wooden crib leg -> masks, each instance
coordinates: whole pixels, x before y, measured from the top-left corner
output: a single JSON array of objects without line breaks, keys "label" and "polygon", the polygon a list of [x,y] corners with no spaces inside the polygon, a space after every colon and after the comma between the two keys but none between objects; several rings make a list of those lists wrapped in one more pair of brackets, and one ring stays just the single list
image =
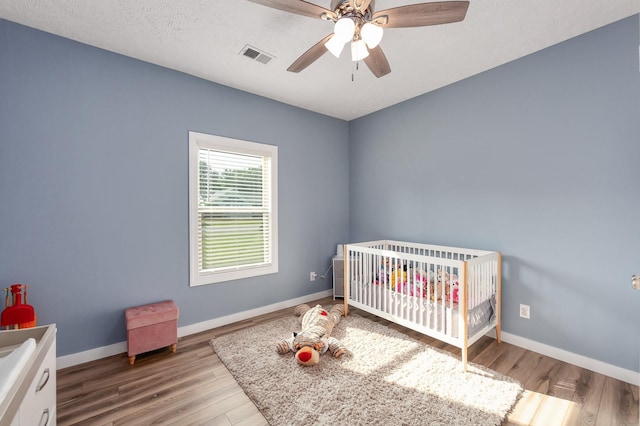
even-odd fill
[{"label": "wooden crib leg", "polygon": [[462,352],[463,371],[466,372],[467,372],[468,357],[468,349],[466,343],[465,346],[461,348]]}]

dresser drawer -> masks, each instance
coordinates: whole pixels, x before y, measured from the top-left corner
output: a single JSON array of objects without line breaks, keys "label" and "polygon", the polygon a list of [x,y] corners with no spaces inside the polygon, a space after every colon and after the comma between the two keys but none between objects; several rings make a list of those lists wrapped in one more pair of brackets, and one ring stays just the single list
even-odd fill
[{"label": "dresser drawer", "polygon": [[20,410],[21,425],[48,426],[56,425],[56,346],[54,340],[48,349],[43,362],[38,368],[38,370],[23,400]]},{"label": "dresser drawer", "polygon": [[23,426],[56,426],[56,328],[55,323],[47,326],[29,328],[14,330],[0,330],[0,347],[9,348],[22,344],[30,339],[35,339],[36,347],[26,363],[20,371],[16,381],[12,384],[0,402],[0,425]]}]

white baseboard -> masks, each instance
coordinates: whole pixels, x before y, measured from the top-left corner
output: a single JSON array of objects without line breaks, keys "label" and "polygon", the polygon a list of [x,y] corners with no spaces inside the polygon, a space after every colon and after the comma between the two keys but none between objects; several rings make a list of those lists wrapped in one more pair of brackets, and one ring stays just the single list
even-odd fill
[{"label": "white baseboard", "polygon": [[[503,331],[500,336],[502,341],[593,371],[640,387],[640,372],[629,370],[609,364],[561,349],[541,343]],[[331,290],[324,291],[277,303],[178,328],[178,336],[183,337],[276,311],[333,295]],[[127,341],[64,356],[57,358],[57,369],[60,369],[95,360],[127,352]],[[487,334],[495,338],[495,331]]]},{"label": "white baseboard", "polygon": [[[501,334],[501,340],[519,347],[556,359],[617,379],[636,386],[640,386],[640,372],[629,370],[597,360],[590,358],[548,345],[522,337],[502,331]],[[487,334],[495,339],[495,330]]]},{"label": "white baseboard", "polygon": [[[324,291],[277,303],[202,322],[178,328],[178,336],[182,337],[219,327],[236,322],[295,306],[304,303],[333,295],[332,290]],[[106,346],[64,356],[57,357],[57,369],[61,369],[107,357],[123,353],[127,351],[127,342],[125,341]]]},{"label": "white baseboard", "polygon": [[182,327],[178,328],[178,336],[181,337],[197,333],[219,327],[236,322],[248,319],[261,315],[292,307],[304,303],[333,295],[332,290],[328,290],[289,300],[242,312]]},{"label": "white baseboard", "polygon": [[91,361],[127,352],[127,341],[93,349],[64,356],[57,357],[56,362],[56,366],[57,370]]}]

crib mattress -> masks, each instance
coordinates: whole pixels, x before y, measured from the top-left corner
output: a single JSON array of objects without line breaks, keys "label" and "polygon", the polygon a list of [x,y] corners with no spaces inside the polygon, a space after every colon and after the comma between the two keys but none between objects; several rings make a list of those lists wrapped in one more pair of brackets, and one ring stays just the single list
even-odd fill
[{"label": "crib mattress", "polygon": [[[388,289],[384,289],[374,285],[367,285],[356,295],[352,290],[350,298],[378,310],[386,313],[429,328],[457,339],[459,332],[459,304],[445,304],[432,302],[428,299],[424,299],[404,294]],[[468,336],[472,336],[492,322],[495,316],[495,294],[490,299],[486,300],[469,310],[468,315]]]}]

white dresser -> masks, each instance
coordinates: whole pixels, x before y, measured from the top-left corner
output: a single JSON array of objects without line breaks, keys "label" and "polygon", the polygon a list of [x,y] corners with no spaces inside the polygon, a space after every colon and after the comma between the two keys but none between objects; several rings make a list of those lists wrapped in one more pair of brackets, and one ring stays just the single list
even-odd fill
[{"label": "white dresser", "polygon": [[16,330],[6,330],[0,331],[0,357],[10,360],[9,355],[32,337],[35,341],[35,349],[27,353],[18,364],[19,368],[14,368],[10,365],[3,365],[13,374],[2,374],[0,381],[1,396],[0,403],[0,426],[46,426],[56,425],[56,325],[47,326]]}]

